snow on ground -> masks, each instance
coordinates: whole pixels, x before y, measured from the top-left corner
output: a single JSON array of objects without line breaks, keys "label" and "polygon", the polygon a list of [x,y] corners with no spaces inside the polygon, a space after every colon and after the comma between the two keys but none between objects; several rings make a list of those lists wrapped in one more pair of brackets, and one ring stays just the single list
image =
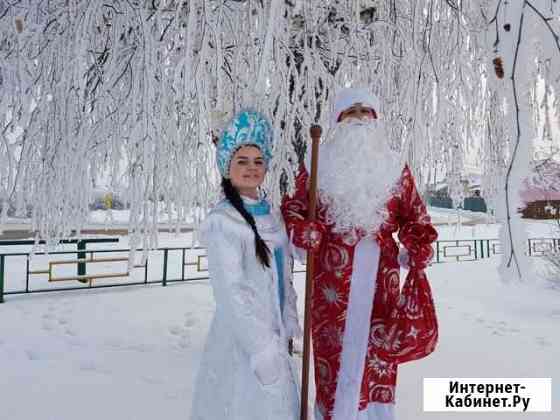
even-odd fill
[{"label": "snow on ground", "polygon": [[[0,418],[12,420],[109,420],[188,419],[195,374],[214,307],[208,281],[196,281],[184,284],[140,286],[31,295],[6,296],[6,304],[0,304],[0,389],[1,403]],[[422,378],[427,377],[553,377],[553,409],[560,407],[560,395],[557,385],[560,374],[560,292],[548,289],[537,280],[534,284],[505,286],[499,281],[496,269],[499,257],[480,261],[433,265],[429,270],[440,322],[440,341],[437,351],[426,359],[401,366],[397,392],[398,420],[493,420],[522,418],[526,420],[551,420],[559,418],[557,413],[536,413],[512,414],[484,413],[422,413]],[[163,236],[160,245],[190,245],[189,236]],[[302,310],[304,284],[303,275],[298,273],[296,280]],[[13,264],[7,276],[7,289],[18,270]],[[125,239],[118,246],[127,246]]]},{"label": "snow on ground", "polygon": [[[437,228],[440,240],[473,239],[498,239],[500,231],[501,225],[497,223],[479,223],[471,225],[459,225],[455,222],[450,224],[438,225]],[[556,221],[550,220],[524,220],[525,229],[529,238],[546,238],[559,237],[560,233],[560,227]]]},{"label": "snow on ground", "polygon": [[208,283],[201,283],[167,287],[136,287],[128,289],[106,289],[89,292],[75,292],[56,295],[39,295],[11,298],[6,304],[0,306],[0,358],[2,407],[0,418],[14,420],[96,420],[187,419],[192,391],[192,375],[197,365],[213,308]]},{"label": "snow on ground", "polygon": [[471,224],[478,223],[489,223],[491,220],[491,216],[485,213],[459,209],[452,209],[428,206],[427,210],[434,224],[440,225],[444,224],[455,225],[459,222]]},{"label": "snow on ground", "polygon": [[[429,271],[437,308],[440,327],[440,339],[437,351],[428,358],[400,366],[400,380],[397,392],[399,419],[438,420],[442,419],[465,420],[485,420],[522,418],[528,420],[558,419],[557,411],[560,403],[558,384],[560,377],[560,364],[558,358],[560,351],[560,293],[548,289],[537,281],[533,284],[523,285],[505,285],[498,280],[497,268],[499,257],[481,261],[433,265]],[[552,413],[464,413],[422,413],[422,379],[425,377],[551,377],[553,382]]]}]

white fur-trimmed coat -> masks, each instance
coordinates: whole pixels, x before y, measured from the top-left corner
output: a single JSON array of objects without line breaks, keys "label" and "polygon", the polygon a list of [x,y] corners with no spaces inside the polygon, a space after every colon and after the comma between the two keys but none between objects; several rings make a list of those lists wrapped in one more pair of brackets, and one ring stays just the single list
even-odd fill
[{"label": "white fur-trimmed coat", "polygon": [[[292,260],[286,231],[280,214],[274,212],[265,216],[255,216],[259,233],[271,251],[270,268],[263,267],[257,259],[255,252],[254,233],[239,213],[227,201],[222,201],[210,212],[201,229],[201,239],[208,249],[208,267],[216,305],[216,310],[210,329],[196,381],[190,420],[286,420],[297,419],[299,414],[299,394],[297,375],[287,349],[288,338],[301,335],[296,308],[296,296],[292,283]],[[282,246],[284,255],[284,308],[281,314],[276,263],[273,250]]]}]

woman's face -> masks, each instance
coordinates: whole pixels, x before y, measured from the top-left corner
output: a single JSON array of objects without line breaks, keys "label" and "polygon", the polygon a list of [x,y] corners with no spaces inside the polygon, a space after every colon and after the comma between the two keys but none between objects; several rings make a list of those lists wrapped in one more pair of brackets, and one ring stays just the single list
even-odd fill
[{"label": "woman's face", "polygon": [[230,163],[229,174],[232,185],[238,190],[240,194],[255,198],[257,198],[257,188],[263,183],[266,172],[266,166],[265,161],[259,148],[255,146],[243,146],[236,151]]}]

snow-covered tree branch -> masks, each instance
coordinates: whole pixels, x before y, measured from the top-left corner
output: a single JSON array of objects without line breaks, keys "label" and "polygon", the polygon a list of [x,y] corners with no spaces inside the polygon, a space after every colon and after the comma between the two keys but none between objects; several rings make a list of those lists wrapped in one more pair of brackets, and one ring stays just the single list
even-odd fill
[{"label": "snow-covered tree branch", "polygon": [[[0,204],[2,215],[31,213],[37,235],[55,240],[84,227],[94,188],[101,183],[125,192],[131,215],[132,245],[155,246],[158,214],[162,207],[169,212],[172,226],[177,227],[191,216],[196,220],[216,197],[218,182],[211,136],[220,126],[211,116],[254,106],[272,118],[275,136],[275,151],[267,186],[274,202],[280,200],[283,185],[291,189],[295,170],[305,151],[308,126],[317,121],[327,129],[330,99],[337,88],[344,85],[366,85],[383,99],[381,113],[386,122],[393,145],[412,166],[422,188],[428,182],[436,162],[446,172],[451,195],[458,202],[462,192],[459,173],[467,157],[479,154],[484,171],[483,188],[487,199],[513,216],[515,209],[513,174],[521,173],[519,155],[529,153],[531,140],[539,129],[551,134],[559,111],[558,84],[558,5],[556,1],[444,0],[127,0],[91,1],[83,0],[0,0]],[[506,77],[497,79],[492,60],[500,56]],[[544,87],[548,100],[530,101],[531,94]],[[504,185],[508,185],[506,198],[498,196]],[[524,251],[505,250],[516,258]]]}]

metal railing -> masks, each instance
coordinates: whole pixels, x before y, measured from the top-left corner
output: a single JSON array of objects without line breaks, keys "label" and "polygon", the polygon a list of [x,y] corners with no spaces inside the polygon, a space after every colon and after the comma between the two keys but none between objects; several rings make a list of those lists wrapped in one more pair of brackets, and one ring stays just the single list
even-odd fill
[{"label": "metal railing", "polygon": [[[61,257],[68,255],[75,256],[77,251],[57,251],[48,253],[42,252],[33,254],[33,260],[43,256],[57,258],[43,263],[46,265],[39,269],[31,269],[32,254],[28,252],[4,253],[0,255],[0,303],[2,303],[5,295],[28,293],[51,292],[69,290],[77,290],[149,284],[161,284],[165,287],[168,283],[197,280],[206,280],[208,275],[193,275],[185,272],[187,267],[196,267],[196,273],[207,273],[203,260],[206,256],[205,253],[206,249],[199,247],[162,247],[150,251],[148,256],[142,264],[132,264],[132,270],[140,270],[140,273],[128,271],[128,264],[128,256],[116,257],[105,257],[101,255],[114,254],[128,254],[131,250],[126,248],[118,249],[80,250],[81,258],[65,259]],[[24,287],[7,290],[6,285],[8,281],[6,274],[8,271],[10,259],[17,265],[25,264],[25,267],[16,267],[24,276]],[[117,262],[124,264],[127,269],[108,273],[86,272],[85,267],[91,268],[93,264]],[[59,266],[83,264],[84,270],[77,275],[65,276],[56,275],[55,269]],[[181,260],[180,277],[170,278],[168,269],[169,257],[173,254]],[[158,279],[149,279],[149,272],[150,263],[159,252],[161,260],[161,268],[154,270]],[[33,276],[44,276],[41,282],[43,287],[35,288],[30,284]],[[65,282],[82,282],[77,286],[57,286]],[[119,283],[99,283],[104,280],[120,278]],[[139,249],[136,254],[141,254],[143,250]],[[45,282],[49,287],[44,286]]]},{"label": "metal railing", "polygon": [[[199,247],[162,247],[150,251],[143,262],[129,267],[128,262],[129,249],[84,249],[32,254],[28,252],[4,253],[0,254],[0,304],[4,301],[4,295],[90,289],[153,284],[165,286],[170,283],[191,281],[208,279],[205,248]],[[439,240],[434,245],[434,258],[432,263],[475,261],[489,258],[502,253],[499,239],[466,239],[464,240]],[[560,253],[560,238],[532,238],[528,240],[527,255],[537,257],[552,253]],[[126,270],[110,272],[87,272],[87,268],[96,267],[103,264],[120,263],[126,265]],[[7,273],[23,270],[24,284],[18,288],[5,288],[6,284],[14,279],[7,278]],[[74,265],[78,267],[77,274],[69,276],[56,275],[56,267]],[[175,278],[170,272],[170,257],[174,257],[180,265]],[[31,267],[32,257],[35,265],[37,257],[43,257],[48,259],[43,267]],[[31,280],[36,276],[44,276],[40,281],[42,287],[32,287]],[[303,266],[297,265],[293,272],[304,272]],[[160,266],[153,267],[155,259],[160,259]],[[23,263],[25,267],[16,267],[16,271],[10,263],[18,265]],[[63,255],[71,255],[74,259],[64,259]],[[70,283],[73,285],[60,287],[61,283]],[[110,279],[119,279],[118,282],[106,282]],[[142,254],[143,250],[136,250],[137,256]],[[110,254],[124,254],[115,256],[106,257]],[[150,269],[154,276],[150,277]]]},{"label": "metal railing", "polygon": [[[498,239],[466,239],[464,240],[440,240],[435,242],[434,257],[433,263],[457,262],[482,260],[493,256],[502,254],[501,244]],[[526,254],[531,257],[541,257],[547,254],[554,253],[560,253],[560,238],[529,238],[527,245]]]}]

